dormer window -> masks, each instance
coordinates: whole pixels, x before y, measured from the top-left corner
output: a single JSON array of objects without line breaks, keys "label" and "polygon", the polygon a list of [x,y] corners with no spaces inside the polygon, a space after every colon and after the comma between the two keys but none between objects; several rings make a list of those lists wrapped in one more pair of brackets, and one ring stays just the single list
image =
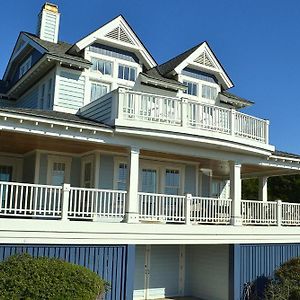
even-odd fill
[{"label": "dormer window", "polygon": [[20,67],[19,72],[19,78],[20,78],[29,70],[31,66],[32,58],[30,55],[23,63]]},{"label": "dormer window", "polygon": [[125,65],[119,64],[118,74],[118,78],[131,81],[135,81],[136,79],[137,69],[134,67],[129,66]]},{"label": "dormer window", "polygon": [[185,81],[183,81],[183,84],[187,86],[187,90],[186,90],[183,92],[190,95],[197,96],[198,94],[198,84],[193,82]]},{"label": "dormer window", "polygon": [[202,97],[208,99],[212,100],[216,100],[217,96],[217,88],[215,87],[210,86],[206,85],[203,84],[202,87]]},{"label": "dormer window", "polygon": [[91,70],[94,71],[99,71],[101,74],[106,75],[112,75],[112,62],[99,59],[93,58],[91,59],[92,65]]}]

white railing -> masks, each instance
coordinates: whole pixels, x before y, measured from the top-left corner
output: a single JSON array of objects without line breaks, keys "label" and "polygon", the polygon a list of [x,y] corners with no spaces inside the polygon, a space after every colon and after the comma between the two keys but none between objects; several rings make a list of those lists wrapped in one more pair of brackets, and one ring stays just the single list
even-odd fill
[{"label": "white railing", "polygon": [[158,95],[133,91],[125,91],[122,98],[120,106],[121,110],[122,118],[129,120],[134,120],[169,125],[205,130],[242,138],[253,140],[257,142],[268,144],[268,136],[269,122],[237,111],[233,109],[229,109],[218,106],[197,102],[186,99]]},{"label": "white railing", "polygon": [[182,101],[178,98],[159,96],[149,94],[133,92],[126,92],[123,102],[123,111],[125,118],[130,119],[134,119],[144,121],[160,123],[165,124],[180,125],[181,121]]},{"label": "white railing", "polygon": [[174,223],[185,223],[185,196],[169,195],[164,194],[142,193],[138,193],[139,199],[139,212],[140,220],[149,221],[171,222]]},{"label": "white railing", "polygon": [[0,199],[1,203],[0,210],[0,215],[3,216],[26,217],[47,218],[60,218],[61,214],[61,195],[62,187],[56,186],[43,185],[23,183],[5,182],[0,182]]},{"label": "white railing", "polygon": [[243,200],[241,202],[241,213],[243,221],[243,224],[248,225],[278,225],[277,202],[273,202],[269,201],[265,202],[261,201]]},{"label": "white railing", "polygon": [[200,104],[201,103],[188,102],[188,125],[195,128],[204,129],[212,131],[220,132],[221,133],[230,134],[231,130],[231,110],[229,109],[218,107],[217,106]]},{"label": "white railing", "polygon": [[224,224],[229,224],[231,217],[231,199],[204,198],[202,197],[194,197],[191,199],[190,212],[190,218],[192,223],[203,223]]},{"label": "white railing", "polygon": [[250,139],[265,143],[268,143],[268,121],[250,116],[239,112],[236,112],[235,121],[235,125],[234,129],[235,135],[241,137]]},{"label": "white railing", "polygon": [[300,204],[298,203],[282,203],[282,211],[281,209],[282,217],[282,225],[291,226],[291,225],[298,226],[300,225]]},{"label": "white railing", "polygon": [[126,191],[106,190],[84,188],[70,187],[69,205],[68,212],[68,217],[72,219],[93,219],[95,220],[103,218],[123,218],[125,211]]}]

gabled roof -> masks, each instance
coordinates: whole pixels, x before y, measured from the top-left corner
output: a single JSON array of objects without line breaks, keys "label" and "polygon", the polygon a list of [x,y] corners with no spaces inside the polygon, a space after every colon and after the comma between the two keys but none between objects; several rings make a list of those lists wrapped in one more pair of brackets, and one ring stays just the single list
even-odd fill
[{"label": "gabled roof", "polygon": [[119,15],[102,26],[96,30],[86,36],[73,45],[67,53],[77,53],[93,43],[97,41],[103,41],[107,43],[116,44],[121,47],[125,49],[129,49],[134,52],[143,59],[145,64],[147,68],[153,68],[156,64],[155,60],[131,27],[123,16]]},{"label": "gabled roof", "polygon": [[224,90],[233,87],[233,84],[226,72],[206,41],[205,41],[182,53],[162,64],[156,68],[163,77],[171,78],[180,73],[183,69],[189,65],[199,69],[213,74],[217,77],[221,84]]}]

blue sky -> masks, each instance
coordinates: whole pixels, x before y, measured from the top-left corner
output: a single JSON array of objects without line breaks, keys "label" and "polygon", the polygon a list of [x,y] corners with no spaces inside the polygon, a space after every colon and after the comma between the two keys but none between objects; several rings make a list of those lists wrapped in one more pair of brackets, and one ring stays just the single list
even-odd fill
[{"label": "blue sky", "polygon": [[[157,61],[161,63],[206,39],[235,84],[234,88],[229,91],[246,98],[255,101],[255,105],[245,111],[262,118],[270,119],[271,124],[270,133],[271,142],[278,149],[296,153],[300,153],[299,123],[300,119],[300,94],[298,90],[300,83],[300,74],[298,70],[300,66],[300,1],[294,0],[281,1],[277,0],[217,0],[213,1],[191,0],[112,0],[108,1],[98,0],[89,0],[83,1],[74,0],[52,1],[58,4],[61,12],[60,39],[70,42],[74,42],[100,26],[118,14],[122,13]],[[1,78],[5,68],[18,34],[21,30],[35,32],[37,21],[37,15],[44,1],[36,0],[1,1],[0,51],[0,70]]]}]

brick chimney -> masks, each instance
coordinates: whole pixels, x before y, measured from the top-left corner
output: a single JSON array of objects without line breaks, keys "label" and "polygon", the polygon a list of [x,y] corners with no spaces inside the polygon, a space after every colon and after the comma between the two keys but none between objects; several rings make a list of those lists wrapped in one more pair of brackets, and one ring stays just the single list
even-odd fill
[{"label": "brick chimney", "polygon": [[57,43],[58,39],[59,29],[60,14],[58,8],[59,7],[55,4],[50,3],[46,2],[42,7],[38,17],[37,34],[41,39],[52,42]]}]

